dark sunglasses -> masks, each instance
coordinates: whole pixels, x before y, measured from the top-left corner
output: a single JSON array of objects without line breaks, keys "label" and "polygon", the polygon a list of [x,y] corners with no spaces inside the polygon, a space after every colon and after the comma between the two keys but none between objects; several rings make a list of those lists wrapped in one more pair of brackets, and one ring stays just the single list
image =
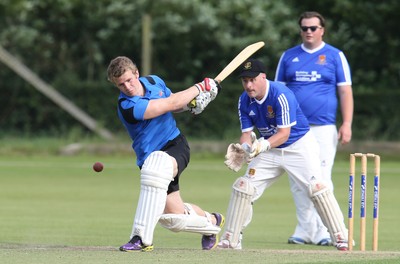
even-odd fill
[{"label": "dark sunglasses", "polygon": [[300,27],[303,32],[307,32],[309,28],[312,32],[314,32],[318,29],[323,27],[319,26],[308,26],[310,27],[304,26],[302,26]]}]

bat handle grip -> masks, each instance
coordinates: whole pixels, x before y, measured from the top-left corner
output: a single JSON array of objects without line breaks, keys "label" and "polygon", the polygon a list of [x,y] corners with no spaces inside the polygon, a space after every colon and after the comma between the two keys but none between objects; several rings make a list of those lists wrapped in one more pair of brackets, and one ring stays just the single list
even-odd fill
[{"label": "bat handle grip", "polygon": [[192,99],[192,100],[188,105],[189,108],[195,108],[196,106],[196,99]]}]

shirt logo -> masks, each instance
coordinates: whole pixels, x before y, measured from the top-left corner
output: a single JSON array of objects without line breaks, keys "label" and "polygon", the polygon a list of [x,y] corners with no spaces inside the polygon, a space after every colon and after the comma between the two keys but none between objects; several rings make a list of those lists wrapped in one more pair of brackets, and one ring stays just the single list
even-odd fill
[{"label": "shirt logo", "polygon": [[273,125],[269,126],[271,127],[266,127],[260,128],[261,127],[256,128],[259,130],[261,136],[265,137],[269,137],[277,133],[277,128]]},{"label": "shirt logo", "polygon": [[255,116],[256,114],[251,110],[249,114],[249,116]]},{"label": "shirt logo", "polygon": [[271,105],[268,105],[267,108],[267,117],[270,118],[274,118],[275,116],[275,114]]},{"label": "shirt logo", "polygon": [[292,62],[299,62],[299,58],[297,57],[293,59]]},{"label": "shirt logo", "polygon": [[311,71],[311,73],[310,73],[306,71],[296,71],[295,74],[296,78],[295,79],[296,81],[305,82],[312,81],[316,81],[321,78],[321,74],[317,74],[319,73],[316,71]]},{"label": "shirt logo", "polygon": [[317,64],[321,65],[325,65],[326,63],[326,55],[322,54],[324,55],[319,55],[319,57],[317,63]]}]

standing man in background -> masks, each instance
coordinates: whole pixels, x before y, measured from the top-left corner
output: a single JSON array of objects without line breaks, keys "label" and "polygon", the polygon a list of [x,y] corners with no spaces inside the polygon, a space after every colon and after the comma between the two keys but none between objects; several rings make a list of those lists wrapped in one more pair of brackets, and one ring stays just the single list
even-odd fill
[{"label": "standing man in background", "polygon": [[[352,134],[351,128],[354,108],[350,67],[343,52],[323,41],[323,37],[325,33],[325,20],[321,14],[312,11],[302,13],[298,21],[302,44],[286,50],[281,57],[276,71],[275,80],[283,83],[293,91],[301,107],[320,146],[320,154],[322,177],[333,191],[333,183],[331,177],[338,141],[342,144],[346,144],[350,142]],[[299,185],[289,178],[291,189],[295,202],[298,222],[294,233],[288,240],[288,244],[304,244],[331,245],[328,232],[321,228],[317,233],[308,231],[318,227],[321,223],[319,216],[314,212],[315,219],[305,219],[309,213],[307,208],[298,197],[301,192]],[[342,123],[337,131],[336,124],[336,115],[338,103],[339,96]],[[324,236],[319,232],[326,232],[325,239],[315,243],[315,237]]]}]

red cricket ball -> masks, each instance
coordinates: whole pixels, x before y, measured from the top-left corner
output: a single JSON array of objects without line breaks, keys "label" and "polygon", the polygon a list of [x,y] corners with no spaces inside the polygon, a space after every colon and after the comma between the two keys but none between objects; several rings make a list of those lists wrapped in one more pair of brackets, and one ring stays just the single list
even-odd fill
[{"label": "red cricket ball", "polygon": [[97,172],[101,172],[102,171],[104,167],[102,163],[100,162],[95,162],[93,165],[93,170]]}]

